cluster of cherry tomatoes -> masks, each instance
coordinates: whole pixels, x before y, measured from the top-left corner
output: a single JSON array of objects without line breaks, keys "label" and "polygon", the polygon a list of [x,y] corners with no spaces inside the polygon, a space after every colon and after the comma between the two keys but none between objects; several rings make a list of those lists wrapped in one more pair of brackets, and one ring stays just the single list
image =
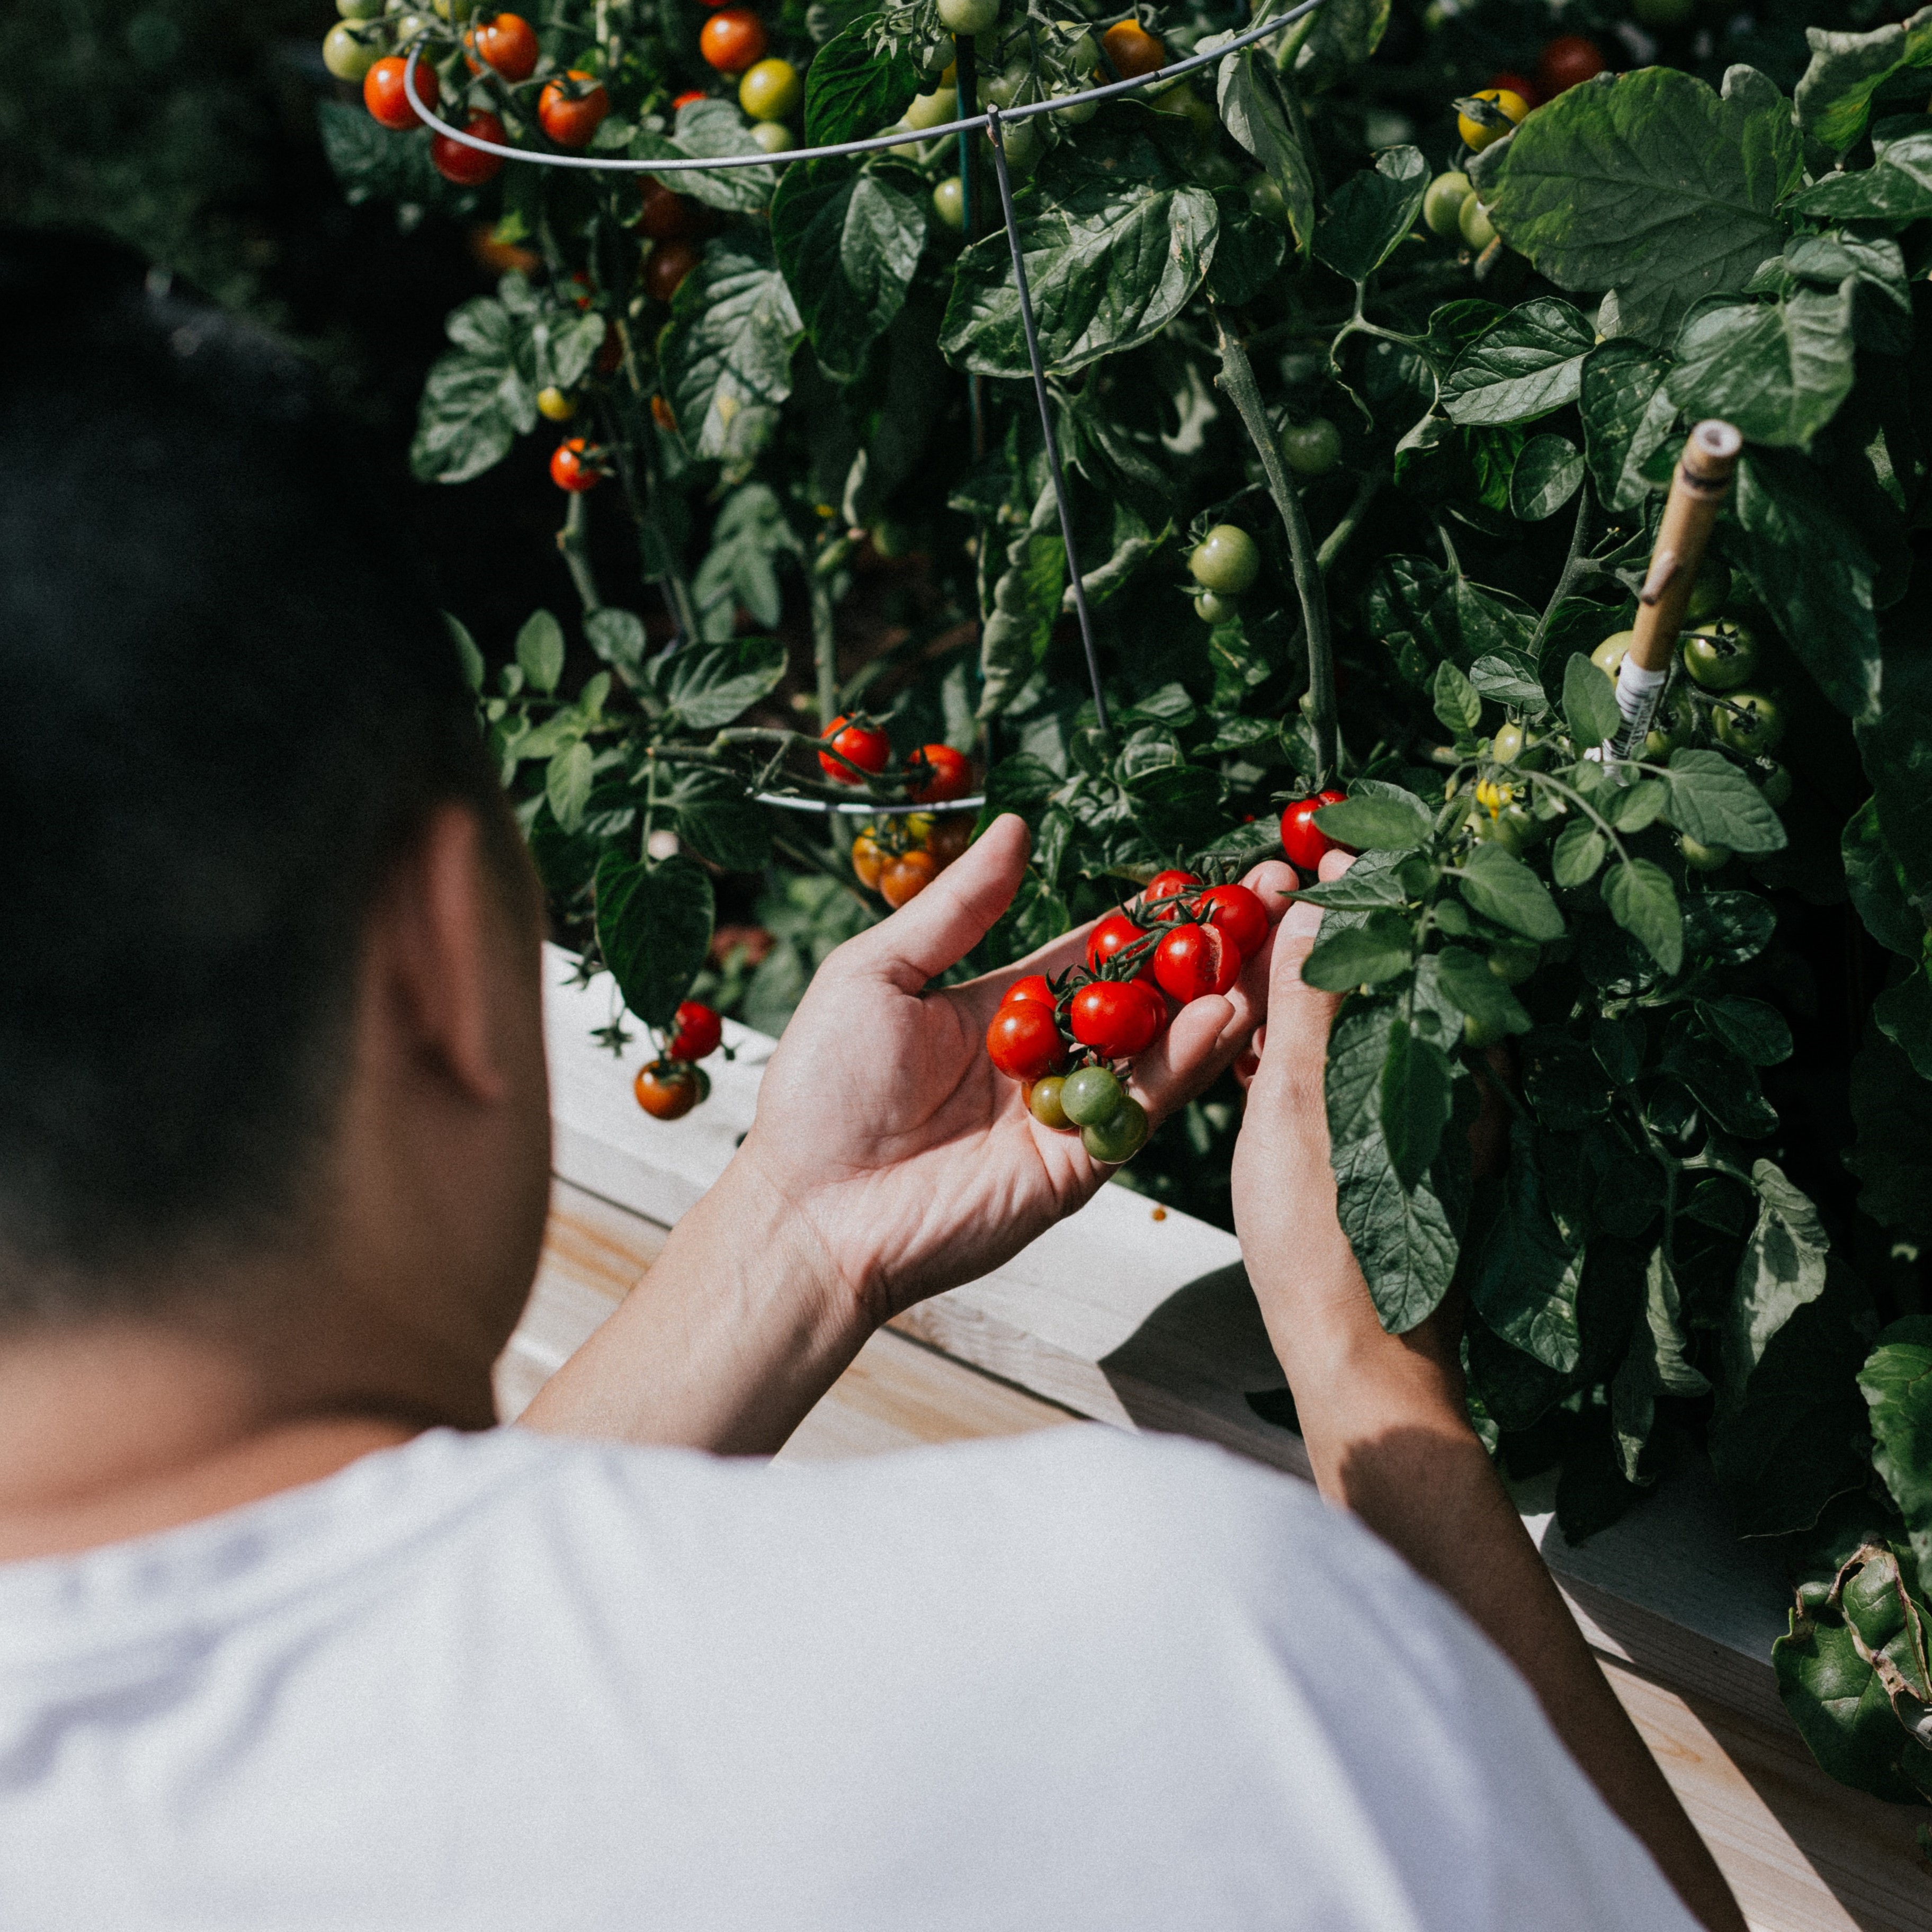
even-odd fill
[{"label": "cluster of cherry tomatoes", "polygon": [[[1507,135],[1538,106],[1607,70],[1608,63],[1597,44],[1581,34],[1556,36],[1545,44],[1540,54],[1534,80],[1512,71],[1498,74],[1472,98],[1480,106],[1475,112],[1459,103],[1456,124],[1460,139],[1471,155],[1480,152]],[[1496,232],[1467,174],[1459,166],[1436,176],[1424,196],[1424,220],[1432,232],[1445,238],[1458,238],[1479,255],[1496,240]]]},{"label": "cluster of cherry tomatoes", "polygon": [[[854,874],[866,888],[878,892],[895,910],[914,897],[964,850],[970,839],[974,818],[970,812],[920,812],[880,820],[856,836],[850,856]],[[823,774],[832,784],[854,786],[885,772],[891,758],[890,741],[883,728],[870,719],[841,716],[827,726],[818,757]],[[970,760],[949,744],[929,743],[916,748],[904,762],[906,796],[914,804],[937,807],[965,796],[971,791],[974,778]]]},{"label": "cluster of cherry tomatoes", "polygon": [[638,1105],[654,1118],[668,1121],[682,1118],[709,1096],[710,1080],[698,1063],[718,1051],[722,1040],[722,1021],[716,1012],[700,1001],[686,1000],[679,1006],[670,1035],[662,1041],[662,1052],[640,1070],[633,1085]]},{"label": "cluster of cherry tomatoes", "polygon": [[1088,1154],[1098,1161],[1118,1164],[1138,1152],[1150,1131],[1144,1111],[1127,1094],[1111,1062],[1131,1059],[1150,1046],[1170,1022],[1173,1007],[1228,991],[1268,934],[1267,910],[1252,890],[1235,883],[1208,886],[1192,872],[1170,869],[1152,879],[1136,904],[1101,919],[1089,935],[1084,964],[1050,981],[1042,974],[1025,975],[1009,989],[986,1034],[987,1053],[999,1071],[1025,1084],[1025,1102],[1035,1120],[1047,1128],[1078,1130]]}]

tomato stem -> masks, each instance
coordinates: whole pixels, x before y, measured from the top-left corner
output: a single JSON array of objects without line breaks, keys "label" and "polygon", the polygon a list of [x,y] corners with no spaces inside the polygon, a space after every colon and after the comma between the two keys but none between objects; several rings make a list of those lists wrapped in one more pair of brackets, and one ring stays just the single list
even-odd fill
[{"label": "tomato stem", "polygon": [[569,495],[566,520],[556,538],[558,550],[562,556],[586,616],[601,608],[601,600],[588,556],[586,538],[589,500],[588,493],[578,493]]},{"label": "tomato stem", "polygon": [[1217,330],[1222,368],[1220,381],[1228,393],[1255,446],[1287,535],[1295,587],[1300,604],[1309,661],[1311,720],[1316,740],[1318,770],[1312,776],[1318,787],[1328,783],[1339,766],[1339,736],[1332,643],[1325,590],[1315,546],[1300,495],[1287,476],[1260,398],[1251,364],[1219,303],[1209,298]]}]

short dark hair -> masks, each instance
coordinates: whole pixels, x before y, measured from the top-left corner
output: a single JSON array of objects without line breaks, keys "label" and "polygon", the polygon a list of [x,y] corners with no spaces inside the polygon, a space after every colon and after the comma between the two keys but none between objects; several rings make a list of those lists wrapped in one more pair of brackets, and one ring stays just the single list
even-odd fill
[{"label": "short dark hair", "polygon": [[334,1114],[363,930],[371,898],[435,805],[454,796],[500,819],[503,810],[452,641],[422,584],[370,509],[370,465],[354,460],[302,362],[248,326],[159,286],[123,251],[80,236],[0,233],[0,1321],[91,1312],[106,1284],[173,1258],[243,1248],[286,1227]]}]

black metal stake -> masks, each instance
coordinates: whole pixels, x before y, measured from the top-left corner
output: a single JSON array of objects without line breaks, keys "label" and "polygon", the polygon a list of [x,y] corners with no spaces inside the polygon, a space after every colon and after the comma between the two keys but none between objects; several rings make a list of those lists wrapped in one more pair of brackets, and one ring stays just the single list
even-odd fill
[{"label": "black metal stake", "polygon": [[1111,739],[1111,726],[1102,683],[1090,613],[1087,604],[1070,512],[1038,342],[1028,283],[1024,269],[1004,145],[1001,112],[997,106],[988,107],[988,129],[1013,266],[1022,323],[1063,536],[1071,584],[1096,710],[1096,722],[1103,735]]}]

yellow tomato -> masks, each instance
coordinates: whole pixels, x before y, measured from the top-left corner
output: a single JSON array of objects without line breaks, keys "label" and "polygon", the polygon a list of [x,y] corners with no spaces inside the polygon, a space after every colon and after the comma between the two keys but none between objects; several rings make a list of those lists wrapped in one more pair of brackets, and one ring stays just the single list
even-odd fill
[{"label": "yellow tomato", "polygon": [[797,69],[789,61],[776,56],[758,61],[745,72],[740,85],[740,106],[748,118],[758,122],[784,120],[796,110],[802,99],[802,86]]},{"label": "yellow tomato", "polygon": [[[1510,130],[1484,126],[1465,114],[1458,113],[1457,130],[1464,144],[1473,152],[1479,152],[1503,137]],[[1528,104],[1521,96],[1508,89],[1490,88],[1480,91],[1474,98],[1492,104],[1512,124],[1520,124],[1529,111]]]}]

